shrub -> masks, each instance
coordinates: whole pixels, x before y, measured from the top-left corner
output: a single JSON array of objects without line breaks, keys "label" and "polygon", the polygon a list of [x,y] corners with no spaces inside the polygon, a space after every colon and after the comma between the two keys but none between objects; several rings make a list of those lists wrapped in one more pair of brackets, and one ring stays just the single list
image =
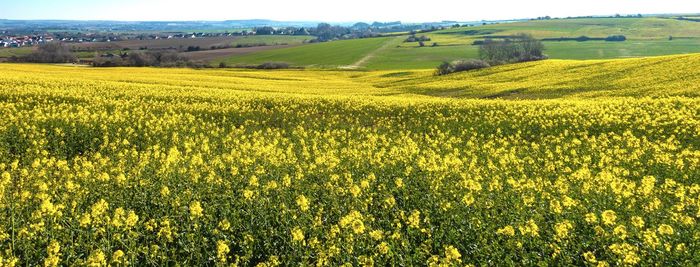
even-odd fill
[{"label": "shrub", "polygon": [[418,36],[412,35],[408,37],[404,42],[422,42],[431,41],[431,38],[428,37],[423,35],[424,36]]},{"label": "shrub", "polygon": [[117,56],[109,54],[98,56],[93,60],[93,66],[98,67],[130,66],[135,67],[186,67],[201,68],[209,66],[201,62],[194,62],[187,58],[182,56],[176,52],[170,51],[151,51],[143,52],[139,51]]},{"label": "shrub", "polygon": [[77,59],[70,50],[69,48],[60,43],[56,42],[49,43],[43,44],[35,51],[28,55],[18,60],[22,61],[40,63],[66,63],[73,62]]},{"label": "shrub", "polygon": [[528,34],[519,34],[499,41],[488,39],[480,46],[479,53],[481,59],[487,61],[490,65],[495,65],[518,62],[532,61],[545,59],[548,57],[543,53],[544,49],[544,46],[541,41],[536,39]]},{"label": "shrub", "polygon": [[265,62],[255,67],[258,69],[286,69],[290,67],[288,63],[280,62]]},{"label": "shrub", "polygon": [[436,75],[444,75],[457,72],[469,71],[470,70],[481,69],[490,67],[490,64],[482,60],[472,59],[468,60],[458,60],[451,62],[444,62],[437,67]]},{"label": "shrub", "polygon": [[92,66],[97,67],[114,67],[123,66],[124,62],[121,57],[97,57],[92,61]]},{"label": "shrub", "polygon": [[626,41],[626,37],[623,35],[611,35],[606,38],[605,41],[614,42],[619,42]]}]

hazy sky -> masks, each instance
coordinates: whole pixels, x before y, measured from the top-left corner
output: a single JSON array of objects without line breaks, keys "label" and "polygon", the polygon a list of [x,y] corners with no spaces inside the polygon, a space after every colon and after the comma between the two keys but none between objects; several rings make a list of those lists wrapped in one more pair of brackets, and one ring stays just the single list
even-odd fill
[{"label": "hazy sky", "polygon": [[329,0],[261,0],[257,1],[219,0],[0,0],[0,18],[11,19],[69,19],[92,20],[217,20],[250,19],[257,18],[279,20],[302,20],[342,22],[351,21],[388,21],[399,20],[409,22],[422,22],[444,20],[454,20],[463,21],[497,19],[526,18],[550,15],[560,17],[568,16],[652,13],[700,13],[700,0],[478,0],[461,0],[423,1],[402,0],[398,1],[370,0],[333,1]]}]

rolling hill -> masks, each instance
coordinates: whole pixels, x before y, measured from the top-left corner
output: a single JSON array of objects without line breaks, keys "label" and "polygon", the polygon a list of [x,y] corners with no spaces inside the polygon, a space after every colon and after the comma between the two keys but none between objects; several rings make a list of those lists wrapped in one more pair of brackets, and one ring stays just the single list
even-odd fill
[{"label": "rolling hill", "polygon": [[[639,97],[650,96],[654,97],[677,96],[700,97],[700,71],[697,67],[700,63],[700,54],[605,60],[552,60],[506,65],[436,77],[431,70],[352,71],[322,70],[289,70],[267,71],[219,69],[210,70],[141,68],[135,76],[133,68],[104,69],[100,68],[80,68],[81,75],[75,78],[76,82],[94,83],[98,81],[114,83],[115,90],[125,83],[131,84],[136,83],[156,88],[171,87],[175,90],[183,90],[187,88],[198,88],[210,91],[225,90],[295,94],[326,95],[354,95],[399,96],[404,95],[461,98],[549,99],[556,98]],[[33,75],[41,74],[41,82],[50,84],[53,79],[62,79],[76,71],[75,67],[36,65],[6,64],[1,66],[0,81],[9,86],[20,82],[31,83]],[[346,64],[357,58],[349,56],[341,64]],[[319,44],[322,45],[337,45],[343,42]],[[373,41],[389,41],[378,39],[366,39]]]},{"label": "rolling hill", "polygon": [[285,61],[299,66],[326,67],[337,67],[349,64],[371,54],[371,58],[363,62],[359,67],[372,70],[409,69],[432,68],[444,61],[478,57],[478,45],[473,45],[474,41],[511,35],[522,32],[531,34],[537,38],[572,38],[583,36],[602,38],[612,35],[624,35],[629,39],[623,42],[589,41],[582,42],[572,41],[545,41],[546,52],[552,59],[608,59],[695,53],[700,52],[700,23],[669,18],[644,17],[646,18],[593,18],[541,20],[455,28],[423,34],[432,39],[423,47],[419,47],[418,43],[398,43],[380,51],[375,51],[381,47],[380,39],[338,41],[310,46],[253,53],[243,56],[235,56],[222,60],[228,63],[251,64],[269,61]]}]

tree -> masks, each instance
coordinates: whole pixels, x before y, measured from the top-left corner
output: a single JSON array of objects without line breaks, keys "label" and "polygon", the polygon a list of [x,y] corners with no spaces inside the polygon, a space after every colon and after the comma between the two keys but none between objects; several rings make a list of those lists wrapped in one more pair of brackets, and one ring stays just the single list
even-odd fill
[{"label": "tree", "polygon": [[539,60],[544,58],[544,47],[543,43],[539,40],[532,37],[532,35],[523,33],[516,35],[516,42],[520,47],[520,56],[519,61],[528,61]]},{"label": "tree", "polygon": [[43,44],[35,51],[30,54],[24,59],[29,62],[46,63],[64,63],[73,62],[77,59],[70,50],[69,48],[58,42],[52,42]]},{"label": "tree", "polygon": [[263,27],[259,27],[254,29],[256,33],[256,35],[270,35],[274,34],[275,30],[274,28],[267,26]]},{"label": "tree", "polygon": [[479,52],[480,58],[487,61],[492,65],[504,64],[506,63],[532,61],[537,60],[546,59],[546,55],[544,55],[544,46],[540,40],[536,39],[530,35],[521,33],[501,41],[498,41],[490,39],[485,40],[480,47]]},{"label": "tree", "polygon": [[310,33],[303,27],[301,28],[300,28],[293,33],[295,35],[310,35]]}]

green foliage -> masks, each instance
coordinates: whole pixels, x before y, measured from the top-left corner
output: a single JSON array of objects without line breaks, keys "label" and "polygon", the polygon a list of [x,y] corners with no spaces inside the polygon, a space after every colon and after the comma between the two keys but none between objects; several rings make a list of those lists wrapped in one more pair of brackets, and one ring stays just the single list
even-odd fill
[{"label": "green foliage", "polygon": [[544,46],[542,42],[527,34],[522,33],[502,40],[488,40],[479,47],[479,55],[481,59],[486,61],[493,65],[540,60],[548,58],[543,54]]},{"label": "green foliage", "polygon": [[472,59],[473,60],[459,60],[451,62],[445,62],[438,66],[436,72],[437,75],[444,75],[453,73],[458,72],[473,70],[486,68],[490,67],[490,64],[484,61],[480,60],[476,60]]}]

